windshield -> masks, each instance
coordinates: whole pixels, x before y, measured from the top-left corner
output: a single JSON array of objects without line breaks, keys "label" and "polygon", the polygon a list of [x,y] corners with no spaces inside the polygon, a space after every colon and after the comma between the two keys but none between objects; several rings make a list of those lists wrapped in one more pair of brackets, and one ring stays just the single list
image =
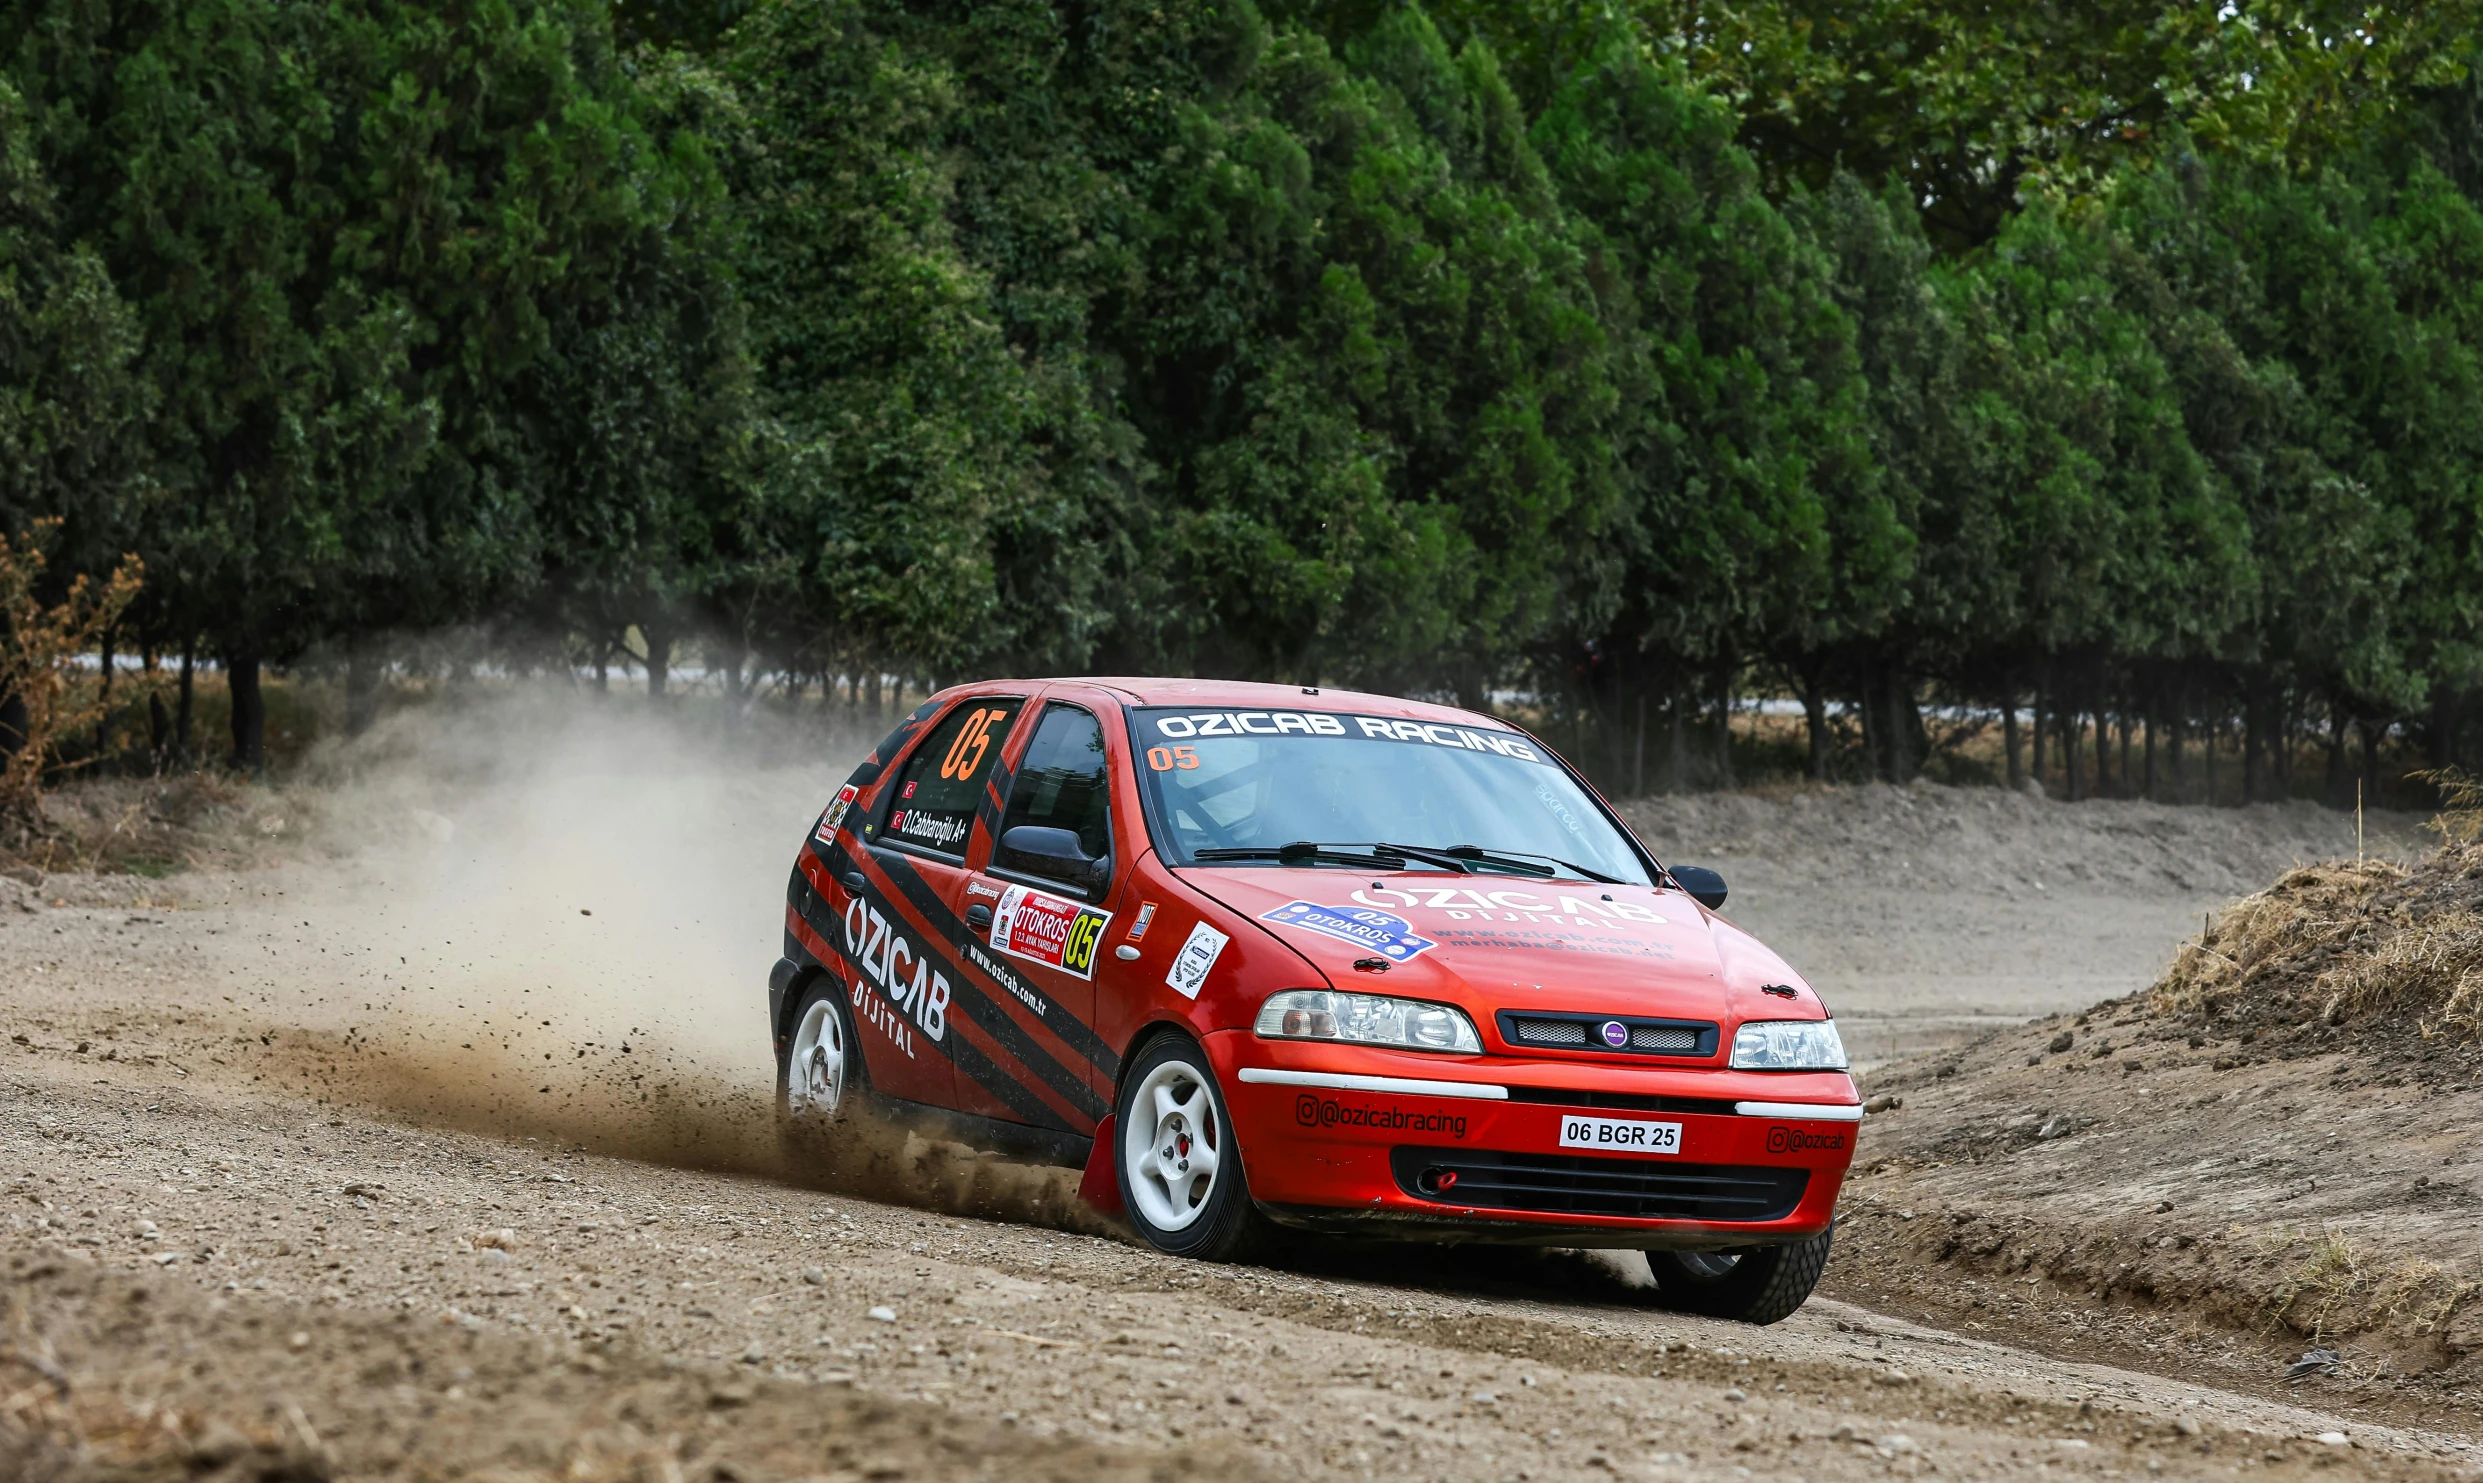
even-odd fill
[{"label": "windshield", "polygon": [[1647,868],[1629,841],[1556,761],[1528,739],[1507,731],[1327,712],[1221,712],[1151,707],[1130,712],[1147,819],[1155,846],[1173,865],[1338,865],[1364,869],[1401,867],[1592,878],[1648,885]]}]

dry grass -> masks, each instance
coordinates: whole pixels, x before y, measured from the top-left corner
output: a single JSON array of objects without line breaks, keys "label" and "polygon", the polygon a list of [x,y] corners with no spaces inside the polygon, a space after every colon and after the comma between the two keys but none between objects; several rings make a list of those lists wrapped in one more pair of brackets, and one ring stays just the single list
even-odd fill
[{"label": "dry grass", "polygon": [[2374,950],[2322,976],[2320,986],[2331,991],[2328,1013],[2358,1014],[2375,1009],[2412,1006],[2422,1013],[2421,1028],[2426,1037],[2483,1038],[2483,916],[2469,910],[2443,914],[2385,937]]},{"label": "dry grass", "polygon": [[271,788],[215,769],[148,778],[92,778],[53,790],[42,797],[43,827],[20,838],[14,850],[0,855],[0,873],[27,879],[62,873],[129,874],[158,878],[189,869],[244,866],[301,844],[316,818],[315,797],[304,790]]},{"label": "dry grass", "polygon": [[2383,1266],[2370,1261],[2344,1232],[2329,1228],[2310,1238],[2284,1231],[2263,1239],[2263,1247],[2299,1252],[2266,1295],[2266,1311],[2272,1320],[2319,1345],[2341,1336],[2387,1330],[2430,1337],[2443,1331],[2461,1306],[2483,1290],[2483,1284],[2426,1258],[2408,1258]]},{"label": "dry grass", "polygon": [[2152,990],[2152,1006],[2159,1014],[2184,1015],[2213,1002],[2219,995],[2241,987],[2273,961],[2343,944],[2369,928],[2368,903],[2378,891],[2403,881],[2410,872],[2393,863],[2375,860],[2350,864],[2327,864],[2295,868],[2266,890],[2240,900],[2219,913],[2198,941],[2182,943],[2168,972]]},{"label": "dry grass", "polygon": [[2413,778],[2433,785],[2440,793],[2439,811],[2428,827],[2438,833],[2446,845],[2470,845],[2483,841],[2483,780],[2455,768],[2410,773]]},{"label": "dry grass", "polygon": [[2381,1011],[2415,1016],[2425,1038],[2483,1039],[2483,846],[2451,838],[2440,851],[2414,868],[2377,860],[2301,867],[2221,912],[2197,941],[2182,944],[2169,970],[2151,991],[2150,1009],[2177,1018],[2218,1012],[2263,990],[2316,1000],[2317,1015],[2333,1025]]}]

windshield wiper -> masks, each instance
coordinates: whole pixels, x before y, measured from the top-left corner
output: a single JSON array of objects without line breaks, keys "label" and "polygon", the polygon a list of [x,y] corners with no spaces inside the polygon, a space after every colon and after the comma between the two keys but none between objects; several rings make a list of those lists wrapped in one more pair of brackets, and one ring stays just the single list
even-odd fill
[{"label": "windshield wiper", "polygon": [[1402,864],[1402,857],[1392,859],[1378,852],[1367,855],[1349,853],[1345,848],[1306,841],[1296,841],[1280,847],[1214,847],[1191,851],[1192,860],[1200,862],[1222,862],[1256,860],[1272,860],[1285,865],[1339,864],[1365,869],[1390,869]]},{"label": "windshield wiper", "polygon": [[1522,855],[1545,861],[1600,883],[1623,884],[1619,879],[1560,858],[1538,852],[1522,851],[1492,852],[1473,845],[1450,846],[1444,853],[1458,858],[1546,876],[1555,873],[1552,869],[1509,857]]},{"label": "windshield wiper", "polygon": [[1473,873],[1474,863],[1453,851],[1434,848],[1382,842],[1371,847],[1376,851],[1420,861],[1462,874]]},{"label": "windshield wiper", "polygon": [[[1410,859],[1464,875],[1485,868],[1534,877],[1551,877],[1561,867],[1585,878],[1607,884],[1623,883],[1614,877],[1547,854],[1532,852],[1493,852],[1474,845],[1428,847],[1389,842],[1358,843],[1297,841],[1278,847],[1213,847],[1190,852],[1193,860],[1201,863],[1268,860],[1287,865],[1337,864],[1362,868],[1396,869]],[[1534,860],[1551,861],[1551,865],[1536,864]]]}]

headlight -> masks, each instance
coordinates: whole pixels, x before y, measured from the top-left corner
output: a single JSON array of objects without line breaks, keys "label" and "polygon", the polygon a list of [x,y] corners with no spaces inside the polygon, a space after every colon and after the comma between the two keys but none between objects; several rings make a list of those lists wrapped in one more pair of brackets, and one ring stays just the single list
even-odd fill
[{"label": "headlight", "polygon": [[1733,1069],[1772,1070],[1844,1070],[1850,1065],[1834,1021],[1745,1022],[1736,1033],[1730,1064]]},{"label": "headlight", "polygon": [[1346,992],[1298,990],[1274,993],[1264,1003],[1253,1028],[1261,1037],[1347,1042],[1446,1052],[1481,1053],[1480,1039],[1469,1017],[1454,1007],[1413,1000]]}]

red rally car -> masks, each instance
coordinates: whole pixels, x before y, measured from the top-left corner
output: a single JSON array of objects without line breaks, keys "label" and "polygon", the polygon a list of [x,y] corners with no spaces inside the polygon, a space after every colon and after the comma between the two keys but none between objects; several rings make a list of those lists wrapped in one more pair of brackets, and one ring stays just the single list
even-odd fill
[{"label": "red rally car", "polygon": [[1499,720],[1446,707],[1316,688],[1158,678],[976,683],[933,696],[882,742],[821,815],[791,877],[783,949],[768,992],[788,1147],[817,1151],[862,1103],[974,1144],[1086,1168],[1085,1192],[1167,1253],[1219,1260],[1284,1228],[1391,1237],[1643,1249],[1667,1298],[1693,1310],[1769,1323],[1800,1306],[1823,1268],[1861,1111],[1836,1026],[1816,993],[1770,950],[1717,915],[1725,885],[1712,871],[1659,864],[1593,790],[1541,742]]}]

